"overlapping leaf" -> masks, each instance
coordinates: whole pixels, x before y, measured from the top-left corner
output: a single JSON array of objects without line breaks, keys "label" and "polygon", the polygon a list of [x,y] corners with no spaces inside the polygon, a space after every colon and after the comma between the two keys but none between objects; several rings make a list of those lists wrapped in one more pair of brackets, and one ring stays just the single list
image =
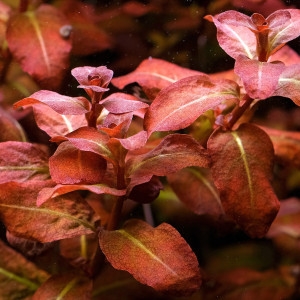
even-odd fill
[{"label": "overlapping leaf", "polygon": [[155,97],[160,90],[181,79],[187,77],[195,75],[200,75],[204,73],[180,67],[174,64],[165,61],[160,59],[149,58],[141,63],[135,71],[124,76],[119,77],[112,80],[113,84],[120,89],[122,89],[127,85],[131,83],[137,82],[141,86],[150,99],[156,98]]},{"label": "overlapping leaf", "polygon": [[93,211],[79,195],[75,193],[61,197],[57,197],[46,202],[39,207],[36,206],[36,200],[39,191],[46,186],[53,185],[52,181],[49,183],[42,181],[36,181],[32,182],[20,183],[11,182],[0,185],[0,218],[10,232],[17,236],[42,242],[50,242],[56,240],[92,233],[95,229],[94,224],[95,220]]},{"label": "overlapping leaf", "polygon": [[290,98],[296,105],[300,106],[300,64],[295,64],[287,67],[285,69],[281,74],[279,80],[278,85],[274,93],[274,95]]},{"label": "overlapping leaf", "polygon": [[87,121],[84,114],[76,115],[63,115],[56,112],[52,109],[46,105],[42,104],[33,104],[33,109],[35,120],[39,128],[46,132],[50,137],[63,136],[81,127],[87,126]]},{"label": "overlapping leaf", "polygon": [[39,287],[49,276],[46,272],[37,268],[33,263],[26,260],[23,256],[7,246],[0,240],[0,298],[4,300],[9,300],[24,299],[27,297],[32,295]]},{"label": "overlapping leaf", "polygon": [[107,163],[105,159],[98,155],[92,152],[84,151],[79,150],[68,141],[60,144],[53,156],[49,159],[49,166],[51,177],[56,183],[63,184],[95,184],[101,182],[106,170]]},{"label": "overlapping leaf", "polygon": [[157,96],[146,113],[144,122],[144,126],[148,133],[148,135],[155,131],[179,130],[188,126],[196,120],[200,115],[206,111],[214,108],[219,105],[224,101],[231,99],[238,101],[239,95],[239,87],[235,82],[228,80],[210,80],[209,77],[200,75],[184,78],[162,90]]},{"label": "overlapping leaf", "polygon": [[274,92],[278,84],[279,77],[285,68],[284,64],[281,62],[274,62],[270,63],[266,62],[260,62],[257,60],[251,60],[244,56],[239,56],[236,61],[234,70],[241,78],[243,82],[246,91],[251,98],[256,99],[265,99],[271,96]]},{"label": "overlapping leaf", "polygon": [[36,292],[32,298],[32,300],[44,300],[55,299],[74,300],[79,298],[83,300],[91,300],[92,284],[92,280],[72,273],[65,273],[67,274],[53,276],[46,281]]},{"label": "overlapping leaf", "polygon": [[208,142],[208,148],[212,161],[212,175],[215,183],[220,193],[222,204],[226,213],[230,216],[252,237],[263,237],[267,232],[279,209],[279,201],[274,193],[270,183],[272,172],[272,163],[274,152],[271,140],[265,132],[254,125],[248,124],[242,124],[237,131],[225,132],[218,130],[211,136]]},{"label": "overlapping leaf", "polygon": [[22,107],[31,106],[37,103],[43,103],[47,105],[55,111],[60,114],[65,115],[78,115],[87,113],[90,109],[90,104],[88,100],[83,97],[70,97],[59,94],[55,92],[45,90],[41,90],[28,97],[21,100],[14,104],[14,108]]},{"label": "overlapping leaf", "polygon": [[218,191],[214,184],[208,169],[192,168],[186,168],[168,176],[168,181],[170,185],[180,200],[190,209],[195,213],[200,215],[207,214],[217,216],[224,214],[224,212],[219,195]]},{"label": "overlapping leaf", "polygon": [[30,74],[43,88],[56,89],[60,86],[69,64],[69,56],[71,49],[71,40],[63,38],[60,34],[60,29],[64,26],[68,24],[63,14],[57,9],[49,5],[42,5],[35,11],[28,11],[21,14],[17,14],[11,18],[8,28],[6,36],[9,48],[15,58],[21,65],[24,71]]},{"label": "overlapping leaf", "polygon": [[198,142],[188,135],[180,134],[172,134],[163,139],[159,145],[152,150],[144,154],[134,157],[127,161],[126,165],[127,171],[127,175],[131,180],[131,185],[141,184],[150,180],[153,175],[161,176],[165,176],[189,166],[195,166],[208,167],[209,163],[209,158],[206,151]]},{"label": "overlapping leaf", "polygon": [[12,181],[22,182],[28,180],[41,180],[49,178],[48,158],[48,154],[44,147],[40,145],[23,142],[10,141],[6,142],[0,143],[0,183]]},{"label": "overlapping leaf", "polygon": [[[196,257],[188,245],[176,230],[171,226],[165,223],[155,228],[140,220],[133,219],[127,222],[122,229],[114,231],[107,231],[103,230],[100,234],[100,244],[101,248],[108,260],[116,269],[125,270],[132,274],[137,280],[154,288],[159,291],[167,292],[178,295],[188,295],[199,289],[201,282],[201,278]],[[126,253],[126,255],[120,255],[120,253]]]}]

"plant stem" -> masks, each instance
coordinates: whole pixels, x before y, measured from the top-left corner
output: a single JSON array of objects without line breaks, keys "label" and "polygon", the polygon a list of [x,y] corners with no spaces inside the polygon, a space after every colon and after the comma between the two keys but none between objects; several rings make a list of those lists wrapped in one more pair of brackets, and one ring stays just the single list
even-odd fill
[{"label": "plant stem", "polygon": [[224,126],[229,130],[231,130],[234,125],[243,114],[249,107],[254,100],[255,99],[250,98],[247,94],[244,97],[244,104],[243,102],[242,106],[236,106],[234,110],[232,111],[231,116],[232,116],[228,123]]},{"label": "plant stem", "polygon": [[10,65],[12,60],[12,56],[8,48],[2,52],[5,52],[2,54],[4,59],[4,62],[2,70],[0,77],[0,84],[4,82]]},{"label": "plant stem", "polygon": [[29,3],[29,0],[20,0],[19,7],[19,12],[22,13],[27,11]]},{"label": "plant stem", "polygon": [[90,112],[86,114],[86,117],[88,122],[88,126],[90,127],[97,128],[97,120],[102,111],[103,107],[100,105],[97,104],[101,101],[103,94],[104,93],[98,93],[94,92],[92,98],[92,107]]}]

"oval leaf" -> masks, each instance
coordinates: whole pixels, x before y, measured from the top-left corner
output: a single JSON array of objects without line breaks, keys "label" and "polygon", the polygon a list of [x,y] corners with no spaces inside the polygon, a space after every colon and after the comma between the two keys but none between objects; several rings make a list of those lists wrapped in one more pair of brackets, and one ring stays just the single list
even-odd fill
[{"label": "oval leaf", "polygon": [[[167,292],[178,295],[189,295],[199,289],[201,284],[201,279],[197,259],[189,246],[176,230],[168,224],[164,223],[155,228],[140,220],[132,219],[126,223],[122,229],[115,231],[107,231],[103,230],[100,234],[100,244],[101,248],[108,260],[116,269],[125,270],[132,274],[137,280],[152,287],[157,290]],[[120,255],[120,253],[126,253],[126,255]]]},{"label": "oval leaf", "polygon": [[272,172],[272,164],[274,152],[271,140],[265,132],[254,125],[248,124],[242,124],[237,131],[222,132],[221,130],[217,130],[210,138],[208,142],[208,148],[212,161],[212,174],[215,184],[219,190],[221,199],[225,212],[230,216],[252,237],[263,237],[267,232],[279,209],[279,201],[274,193],[270,183]]}]

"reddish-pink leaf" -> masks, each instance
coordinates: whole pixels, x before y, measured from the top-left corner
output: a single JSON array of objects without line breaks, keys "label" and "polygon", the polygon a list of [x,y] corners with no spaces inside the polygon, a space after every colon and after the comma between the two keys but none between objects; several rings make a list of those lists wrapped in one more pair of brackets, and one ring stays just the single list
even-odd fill
[{"label": "reddish-pink leaf", "polygon": [[9,48],[15,58],[21,65],[24,71],[28,72],[43,88],[56,89],[60,86],[69,65],[69,56],[71,49],[71,40],[63,38],[60,34],[60,29],[64,26],[68,24],[63,14],[57,9],[49,5],[42,5],[35,11],[28,11],[21,14],[17,14],[11,18],[6,35]]},{"label": "reddish-pink leaf", "polygon": [[118,196],[122,196],[126,194],[126,190],[118,190],[110,187],[104,184],[98,184],[94,185],[57,185],[54,187],[47,188],[47,187],[42,189],[39,193],[38,197],[37,198],[37,206],[40,206],[49,199],[69,193],[73,191],[80,190],[87,190],[93,193],[100,194],[104,194],[102,193],[109,194]]},{"label": "reddish-pink leaf", "polygon": [[100,102],[104,107],[106,109],[110,112],[115,114],[119,114],[131,112],[144,108],[148,108],[148,104],[145,103],[140,101],[139,99],[134,96],[128,94],[122,93],[114,93],[106,98]]},{"label": "reddish-pink leaf", "polygon": [[16,299],[20,299],[20,297],[23,299],[32,295],[39,287],[49,276],[45,271],[39,269],[31,262],[27,260],[20,254],[7,246],[0,240],[0,298],[4,300]]},{"label": "reddish-pink leaf", "polygon": [[283,47],[273,55],[271,56],[271,60],[274,61],[279,61],[283,62],[286,66],[289,66],[293,64],[299,64],[300,62],[300,57],[298,53],[294,50],[288,46],[287,45]]},{"label": "reddish-pink leaf", "polygon": [[289,97],[296,105],[300,106],[300,64],[295,64],[287,67],[285,69],[281,74],[279,80],[278,85],[273,95],[276,96]]},{"label": "reddish-pink leaf", "polygon": [[0,183],[8,182],[13,181],[21,182],[29,180],[41,180],[49,178],[48,158],[48,154],[45,149],[42,145],[28,143],[22,142],[17,142],[13,141],[11,142],[6,142],[0,143]]},{"label": "reddish-pink leaf", "polygon": [[33,107],[34,117],[38,127],[44,131],[51,137],[63,136],[81,127],[87,126],[87,121],[84,114],[76,115],[63,115],[56,112],[52,109],[46,105],[42,104],[34,104]]},{"label": "reddish-pink leaf", "polygon": [[64,142],[60,144],[53,156],[50,157],[49,162],[49,166],[51,177],[56,183],[63,184],[95,184],[101,182],[106,170],[107,164],[106,160],[100,156],[92,152],[84,151],[79,150],[69,142]]},{"label": "reddish-pink leaf", "polygon": [[61,197],[57,197],[46,202],[39,207],[35,206],[38,193],[43,187],[53,185],[53,182],[35,181],[22,183],[11,182],[0,185],[0,216],[1,220],[12,234],[16,236],[38,241],[44,243],[85,234],[93,233],[95,230],[94,224],[95,220],[93,211],[85,201],[79,195],[75,193]]},{"label": "reddish-pink leaf", "polygon": [[125,149],[130,150],[135,150],[141,148],[146,144],[147,140],[147,132],[145,131],[140,131],[140,132],[130,137],[123,139],[118,139],[118,140]]},{"label": "reddish-pink leaf", "polygon": [[243,55],[248,57],[248,58],[252,59],[257,57],[256,50],[256,38],[254,33],[249,29],[247,25],[251,23],[250,18],[245,15],[235,11],[226,11],[214,17],[210,15],[204,18],[214,23],[217,28],[217,38],[220,45],[227,54],[236,59],[239,55]]},{"label": "reddish-pink leaf", "polygon": [[274,62],[270,63],[266,62],[261,62],[257,60],[252,60],[244,56],[239,56],[236,60],[234,71],[241,77],[246,91],[251,98],[256,99],[265,99],[271,96],[274,92],[277,86],[280,75],[285,69],[285,65],[281,62]]},{"label": "reddish-pink leaf", "polygon": [[144,154],[132,158],[127,161],[126,166],[127,171],[126,172],[128,177],[131,178],[131,185],[141,184],[150,180],[153,175],[160,176],[165,176],[189,166],[195,166],[208,167],[209,163],[209,158],[205,149],[195,140],[191,136],[182,134],[172,134],[165,137],[159,145],[152,150]]},{"label": "reddish-pink leaf", "polygon": [[208,76],[204,76],[194,76],[182,79],[162,90],[157,96],[146,113],[144,121],[144,126],[149,135],[155,131],[161,131],[178,130],[186,127],[193,123],[200,115],[206,111],[214,108],[224,101],[231,99],[236,99],[238,102],[239,94],[239,87],[235,82],[228,80],[210,80]]},{"label": "reddish-pink leaf", "polygon": [[32,300],[47,300],[54,299],[61,300],[59,299],[70,300],[74,300],[79,299],[86,300],[90,300],[92,295],[92,280],[88,279],[88,278],[77,275],[72,272],[67,274],[59,275],[55,275],[48,279],[36,292],[32,298]]},{"label": "reddish-pink leaf", "polygon": [[215,184],[219,190],[221,199],[225,212],[230,216],[252,237],[263,237],[267,232],[279,209],[279,201],[274,193],[270,183],[272,172],[272,164],[274,152],[271,140],[265,132],[254,125],[248,124],[242,124],[238,130],[225,132],[218,130],[211,136],[208,142],[208,148],[212,161],[212,174]]},{"label": "reddish-pink leaf", "polygon": [[[177,295],[189,295],[199,289],[201,283],[201,279],[197,259],[189,246],[176,230],[171,226],[165,223],[155,228],[140,220],[133,219],[127,222],[122,229],[114,231],[107,231],[103,230],[100,234],[100,244],[101,248],[108,260],[116,269],[125,270],[132,274],[137,280],[152,287],[157,290],[166,292]],[[126,253],[126,255],[120,255],[120,253]]]},{"label": "reddish-pink leaf", "polygon": [[180,67],[176,65],[160,59],[149,58],[141,63],[135,71],[124,76],[119,77],[112,80],[113,84],[120,89],[122,89],[127,85],[131,83],[137,82],[143,89],[150,99],[156,98],[155,97],[160,90],[181,79],[187,77],[195,75],[203,75],[203,73],[196,71]]},{"label": "reddish-pink leaf", "polygon": [[50,91],[45,90],[41,90],[33,94],[29,97],[21,100],[14,104],[14,108],[26,106],[31,106],[37,103],[43,103],[47,105],[55,111],[60,114],[65,115],[78,115],[87,113],[90,109],[90,103],[86,98],[82,97],[70,97],[66,96]]},{"label": "reddish-pink leaf", "polygon": [[130,113],[118,114],[109,113],[106,118],[105,118],[102,126],[108,127],[109,128],[113,128],[117,125],[123,124],[121,128],[121,136],[125,136],[125,135],[127,132],[132,121],[133,115],[133,113],[132,112],[128,112]]},{"label": "reddish-pink leaf", "polygon": [[219,216],[224,214],[223,206],[222,206],[218,191],[214,184],[208,169],[190,168],[186,168],[168,176],[168,181],[171,187],[174,191],[180,200],[190,209],[195,213],[200,215],[205,214]]},{"label": "reddish-pink leaf", "polygon": [[1,108],[0,109],[0,126],[1,130],[0,135],[0,142],[11,141],[18,141],[25,142],[26,138],[25,133],[21,126],[16,119],[15,119],[7,112]]}]

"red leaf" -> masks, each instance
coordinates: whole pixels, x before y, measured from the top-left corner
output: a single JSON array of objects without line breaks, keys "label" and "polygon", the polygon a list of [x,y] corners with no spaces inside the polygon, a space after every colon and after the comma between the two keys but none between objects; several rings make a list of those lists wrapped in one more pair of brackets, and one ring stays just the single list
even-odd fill
[{"label": "red leaf", "polygon": [[7,40],[9,48],[15,58],[21,65],[24,71],[28,72],[43,88],[53,89],[57,89],[60,85],[69,66],[69,56],[71,49],[71,40],[65,39],[60,35],[60,29],[64,26],[68,24],[63,14],[57,9],[49,5],[42,5],[35,11],[28,11],[22,14],[16,14],[10,21],[7,32]]},{"label": "red leaf", "polygon": [[44,188],[40,191],[38,196],[37,199],[37,204],[38,208],[40,206],[49,199],[69,193],[73,191],[80,190],[87,190],[93,193],[100,194],[104,194],[102,193],[109,194],[118,196],[122,196],[126,194],[126,190],[119,190],[106,186],[108,185],[102,184],[97,184],[95,185],[57,185],[54,187],[48,188]]},{"label": "red leaf", "polygon": [[32,300],[46,300],[55,299],[74,300],[79,298],[83,300],[90,300],[92,292],[92,280],[89,279],[73,273],[68,273],[70,274],[55,275],[48,279],[37,291],[32,298]]},{"label": "red leaf", "polygon": [[131,95],[130,95],[123,93],[114,93],[109,96],[100,102],[104,107],[106,109],[110,112],[115,114],[119,114],[131,112],[144,108],[148,108],[148,104],[142,102],[137,98]]},{"label": "red leaf", "polygon": [[274,93],[274,96],[278,96],[287,97],[291,99],[296,105],[300,106],[300,64],[295,64],[285,68],[285,70],[281,73],[278,84],[277,88]]},{"label": "red leaf", "polygon": [[95,220],[93,211],[79,195],[75,193],[61,197],[57,197],[48,201],[38,208],[36,205],[36,199],[39,191],[46,186],[52,185],[53,182],[35,181],[33,182],[19,183],[11,182],[0,185],[0,218],[10,232],[16,236],[38,241],[44,243],[85,234],[93,233],[95,230],[94,224]]},{"label": "red leaf", "polygon": [[25,132],[23,130],[21,126],[16,119],[15,119],[7,112],[1,108],[0,109],[0,126],[1,130],[0,135],[0,142],[11,141],[18,141],[25,142],[26,140]]},{"label": "red leaf", "polygon": [[48,154],[41,145],[22,142],[13,142],[6,142],[0,143],[0,183],[12,181],[16,181],[21,182],[29,180],[38,180],[49,179]]},{"label": "red leaf", "polygon": [[274,152],[271,140],[265,132],[254,125],[248,124],[242,124],[237,131],[225,132],[218,130],[211,136],[208,142],[208,148],[212,161],[212,174],[215,184],[219,190],[221,199],[225,212],[230,216],[252,237],[263,237],[267,232],[279,209],[279,201],[274,193],[270,183],[272,172],[272,163]]},{"label": "red leaf", "polygon": [[[127,222],[122,229],[115,231],[102,231],[100,234],[100,244],[101,248],[108,260],[116,269],[125,270],[132,274],[137,280],[152,287],[157,290],[166,292],[177,295],[189,295],[199,289],[201,282],[201,278],[196,257],[188,245],[176,230],[171,226],[165,223],[155,228],[140,220],[133,219]],[[126,255],[120,255],[120,253],[126,253]]]},{"label": "red leaf", "polygon": [[140,131],[140,132],[130,137],[123,139],[118,139],[118,140],[125,149],[130,150],[135,150],[141,148],[146,144],[147,140],[147,132],[145,131]]},{"label": "red leaf", "polygon": [[256,60],[251,60],[244,56],[239,56],[236,60],[234,71],[240,76],[242,80],[247,93],[251,98],[256,99],[265,99],[271,96],[274,92],[277,86],[280,75],[284,70],[286,68],[282,62],[274,62],[270,63],[266,62],[260,62]]},{"label": "red leaf", "polygon": [[169,175],[167,178],[170,185],[180,200],[191,210],[195,213],[199,215],[206,214],[217,216],[223,215],[224,211],[221,202],[218,191],[214,184],[208,169],[185,168],[174,174]]},{"label": "red leaf", "polygon": [[146,113],[144,126],[148,133],[148,136],[155,131],[159,131],[178,130],[186,127],[193,123],[200,115],[206,111],[214,108],[224,101],[231,99],[236,99],[238,102],[239,94],[239,87],[235,82],[228,80],[210,80],[209,77],[200,75],[185,78],[169,86],[161,91],[157,96]]},{"label": "red leaf", "polygon": [[43,103],[47,105],[55,111],[60,114],[65,115],[78,115],[87,113],[90,109],[90,103],[86,98],[82,97],[70,97],[66,96],[50,91],[45,90],[41,90],[31,95],[30,97],[22,99],[14,104],[14,108],[33,105],[37,103]]},{"label": "red leaf", "polygon": [[0,240],[0,298],[4,300],[25,298],[33,294],[39,287],[49,276],[45,271],[39,269],[31,262],[27,260],[20,254],[7,246]]},{"label": "red leaf", "polygon": [[293,64],[300,63],[300,57],[297,52],[288,46],[287,45],[283,47],[273,55],[271,56],[271,60],[274,61],[279,61],[283,62],[286,66],[289,66]]},{"label": "red leaf", "polygon": [[209,159],[205,149],[195,140],[190,136],[182,134],[172,134],[165,137],[159,145],[152,150],[144,154],[132,158],[127,161],[126,166],[127,171],[126,172],[128,177],[131,178],[131,186],[149,181],[153,175],[160,176],[165,176],[177,171],[188,166],[196,166],[207,167],[209,163]]},{"label": "red leaf", "polygon": [[165,61],[160,59],[149,58],[141,63],[135,71],[124,76],[119,77],[112,80],[113,84],[120,89],[122,89],[127,85],[131,83],[137,82],[141,86],[150,99],[156,98],[155,97],[160,90],[181,79],[187,77],[195,75],[203,75],[203,73],[196,71],[180,67],[174,64]]},{"label": "red leaf", "polygon": [[107,164],[105,159],[95,153],[84,151],[79,150],[75,147],[69,142],[65,142],[60,144],[53,156],[49,159],[49,166],[51,177],[56,183],[65,184],[95,184],[101,182],[106,170]]},{"label": "red leaf", "polygon": [[52,109],[46,105],[42,104],[35,104],[33,107],[34,117],[38,127],[44,131],[51,137],[63,136],[81,127],[87,126],[87,121],[84,114],[78,115],[63,115],[56,112]]}]

